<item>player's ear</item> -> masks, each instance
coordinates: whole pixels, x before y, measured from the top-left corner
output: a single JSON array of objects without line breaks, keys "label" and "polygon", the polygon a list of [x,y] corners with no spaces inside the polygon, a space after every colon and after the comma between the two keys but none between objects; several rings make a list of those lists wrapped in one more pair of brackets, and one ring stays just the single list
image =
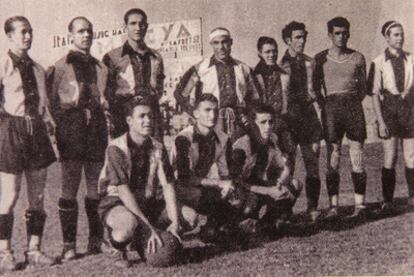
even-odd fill
[{"label": "player's ear", "polygon": [[193,114],[194,118],[198,119],[200,114],[199,111],[199,110],[197,107],[195,110],[194,108]]},{"label": "player's ear", "polygon": [[130,125],[132,121],[132,116],[131,115],[127,115],[126,117],[126,121],[128,125]]}]

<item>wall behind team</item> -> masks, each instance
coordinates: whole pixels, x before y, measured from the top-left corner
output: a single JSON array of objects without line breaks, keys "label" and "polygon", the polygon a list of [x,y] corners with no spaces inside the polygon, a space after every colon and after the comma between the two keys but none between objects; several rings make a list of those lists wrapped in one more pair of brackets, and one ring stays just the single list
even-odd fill
[{"label": "wall behind team", "polygon": [[[279,44],[279,57],[286,48],[281,38],[281,29],[291,20],[301,21],[305,23],[309,32],[306,54],[312,55],[329,46],[327,37],[326,22],[333,17],[341,15],[347,17],[351,23],[351,35],[349,46],[360,51],[365,55],[368,65],[373,58],[383,51],[386,46],[385,42],[379,31],[385,21],[393,19],[401,22],[405,26],[406,40],[405,49],[412,52],[414,48],[414,22],[410,15],[414,14],[414,1],[408,0],[349,0],[345,1],[339,0],[262,0],[258,1],[252,0],[179,0],[143,0],[139,1],[127,0],[91,0],[87,1],[71,0],[41,0],[37,1],[23,0],[0,0],[0,20],[3,25],[5,18],[19,14],[26,16],[31,21],[34,31],[34,40],[31,55],[46,68],[66,53],[68,48],[67,24],[73,17],[81,15],[90,19],[94,25],[96,41],[92,51],[99,59],[107,49],[120,45],[125,38],[123,27],[123,15],[129,8],[140,7],[148,13],[150,23],[165,23],[183,20],[202,18],[204,56],[211,56],[206,34],[217,25],[227,27],[232,33],[234,39],[233,56],[246,62],[253,67],[257,61],[256,41],[259,36],[264,35],[275,37]],[[373,113],[369,97],[364,102],[367,117],[369,140],[373,140]],[[4,52],[7,48],[7,39],[2,31],[0,37],[0,51]],[[176,72],[181,72],[183,68],[177,68]],[[151,33],[147,36],[150,40]]]}]

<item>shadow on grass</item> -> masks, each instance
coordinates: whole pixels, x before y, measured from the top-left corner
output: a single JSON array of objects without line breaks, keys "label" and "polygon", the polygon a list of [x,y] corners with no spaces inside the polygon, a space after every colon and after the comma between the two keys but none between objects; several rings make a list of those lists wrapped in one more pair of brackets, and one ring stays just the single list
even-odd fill
[{"label": "shadow on grass", "polygon": [[331,231],[336,232],[349,230],[368,223],[392,217],[396,217],[408,213],[414,213],[414,207],[408,206],[406,198],[396,198],[394,201],[394,207],[392,213],[384,214],[381,211],[381,202],[375,202],[367,204],[367,209],[363,216],[355,217],[350,217],[354,210],[354,206],[342,206],[339,210],[340,217],[334,221],[330,221],[322,220],[327,211],[322,211],[322,218],[317,224],[311,224],[307,219],[307,214],[303,213],[297,214],[292,217],[291,224],[281,228],[269,235],[265,236],[260,236],[250,237],[247,244],[241,246],[234,245],[227,247],[221,247],[210,244],[204,246],[200,246],[185,248],[183,255],[184,258],[182,264],[199,263],[228,253],[235,252],[263,247],[263,245],[269,242],[276,241],[284,237],[309,237],[315,235],[321,231]]}]

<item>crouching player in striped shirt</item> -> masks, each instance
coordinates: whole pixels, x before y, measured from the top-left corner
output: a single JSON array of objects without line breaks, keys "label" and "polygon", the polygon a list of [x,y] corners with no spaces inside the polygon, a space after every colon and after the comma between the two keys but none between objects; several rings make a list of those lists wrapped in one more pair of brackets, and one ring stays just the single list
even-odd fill
[{"label": "crouching player in striped shirt", "polygon": [[182,206],[183,216],[187,227],[195,227],[200,214],[207,216],[207,225],[202,230],[200,236],[203,241],[224,244],[233,243],[226,238],[235,229],[236,212],[227,200],[227,196],[234,190],[230,169],[231,157],[231,146],[230,137],[222,131],[215,129],[218,117],[218,100],[214,95],[207,93],[199,96],[196,100],[193,115],[196,120],[196,125],[188,127],[181,131],[176,137],[172,152],[172,163],[177,176],[176,192],[178,201]]},{"label": "crouching player in striped shirt", "polygon": [[[163,235],[158,228],[165,229],[179,239],[177,232],[179,227],[177,213],[175,192],[173,186],[174,176],[168,160],[168,156],[164,146],[152,137],[153,119],[151,104],[140,96],[134,96],[131,100],[127,101],[125,107],[126,121],[129,127],[129,131],[110,142],[106,152],[105,164],[100,176],[99,187],[100,193],[103,197],[99,206],[99,213],[102,220],[108,229],[111,245],[119,251],[115,265],[123,267],[131,266],[126,253],[126,247],[130,242],[134,242],[141,257],[145,259],[147,254],[157,252],[163,244]],[[168,218],[163,217],[165,210]],[[157,184],[161,184],[162,192],[159,188]],[[145,251],[144,240],[147,246]]]},{"label": "crouching player in striped shirt", "polygon": [[[280,219],[287,220],[291,214],[292,208],[300,194],[303,184],[292,178],[287,161],[278,147],[277,137],[273,132],[274,109],[270,106],[263,105],[252,108],[251,115],[251,119],[254,127],[260,135],[259,139],[246,135],[238,139],[233,146],[233,170],[240,173],[240,177],[236,181],[238,185],[237,190],[241,189],[246,192],[239,195],[246,195],[240,199],[244,217],[256,219],[256,231],[267,233],[274,231],[277,223]],[[264,214],[259,211],[266,206]]]},{"label": "crouching player in striped shirt", "polygon": [[16,16],[6,20],[4,28],[11,45],[10,51],[0,59],[0,93],[1,97],[0,106],[0,204],[0,270],[15,270],[16,264],[11,247],[11,242],[14,216],[13,211],[19,194],[23,173],[27,181],[27,193],[29,206],[25,214],[27,230],[28,248],[25,253],[26,263],[34,265],[52,265],[55,261],[41,252],[40,247],[46,216],[44,209],[44,191],[47,175],[47,167],[56,160],[44,120],[47,114],[47,100],[45,86],[45,73],[41,66],[32,60],[28,54],[33,38],[31,24],[25,17]]},{"label": "crouching player in striped shirt", "polygon": [[382,172],[382,185],[383,199],[382,212],[386,214],[392,211],[392,204],[396,180],[395,171],[395,167],[397,159],[399,141],[402,140],[403,153],[406,167],[405,170],[405,175],[408,187],[409,199],[409,204],[414,206],[414,103],[414,95],[413,86],[414,76],[413,72],[414,64],[414,56],[403,50],[404,38],[404,32],[403,27],[399,22],[393,21],[387,21],[382,28],[382,33],[388,44],[387,49],[372,62],[369,74],[369,80],[370,90],[373,94],[373,104],[376,114],[378,125],[378,136],[383,139],[384,158]]}]

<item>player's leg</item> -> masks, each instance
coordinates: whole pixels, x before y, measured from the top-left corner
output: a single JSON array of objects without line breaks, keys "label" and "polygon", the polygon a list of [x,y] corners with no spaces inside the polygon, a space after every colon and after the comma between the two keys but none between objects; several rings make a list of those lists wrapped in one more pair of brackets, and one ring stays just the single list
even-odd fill
[{"label": "player's leg", "polygon": [[0,186],[1,190],[0,197],[0,269],[5,270],[14,270],[16,265],[16,264],[11,247],[11,241],[13,228],[14,218],[13,210],[19,195],[22,176],[21,174],[13,174],[2,172],[0,172]]},{"label": "player's leg", "polygon": [[119,251],[116,254],[117,256],[114,262],[115,266],[122,267],[129,267],[130,263],[127,256],[126,249],[127,245],[135,238],[136,230],[138,226],[138,222],[136,216],[129,211],[125,206],[121,205],[117,205],[108,210],[103,220],[105,224],[108,228],[109,238],[110,236],[110,242],[113,247]]},{"label": "player's leg", "polygon": [[25,174],[27,182],[27,190],[29,207],[25,214],[28,242],[27,251],[25,252],[26,262],[32,265],[51,265],[55,263],[55,260],[41,252],[41,245],[45,222],[46,218],[46,214],[44,210],[44,192],[47,175],[47,168],[41,168],[43,169],[26,170]]},{"label": "player's leg", "polygon": [[408,188],[409,200],[408,204],[409,203],[410,205],[414,205],[414,138],[405,138],[407,139],[403,139],[403,151],[405,163],[405,175]]},{"label": "player's leg", "polygon": [[81,179],[83,163],[84,162],[72,160],[66,160],[61,162],[62,174],[62,188],[61,197],[58,204],[59,208],[59,215],[62,229],[63,243],[62,260],[64,261],[76,258],[76,240],[77,232],[78,210],[78,203],[76,198]]},{"label": "player's leg", "polygon": [[326,180],[327,190],[329,198],[331,210],[330,211],[330,216],[332,215],[334,217],[338,215],[339,195],[339,188],[340,178],[339,171],[341,152],[341,143],[327,143],[327,155],[328,159],[327,162],[328,166],[328,170],[326,176]]},{"label": "player's leg", "polygon": [[351,175],[355,193],[354,195],[355,199],[355,210],[354,215],[359,215],[361,211],[365,208],[365,197],[367,177],[364,167],[363,160],[363,143],[358,141],[348,140],[349,146],[349,153],[352,166],[352,171]]},{"label": "player's leg", "polygon": [[383,139],[383,150],[384,156],[381,180],[382,180],[382,191],[383,199],[384,203],[382,208],[385,210],[389,210],[391,208],[393,199],[396,182],[396,177],[395,166],[397,161],[398,155],[398,145],[399,139],[395,136],[388,139]]},{"label": "player's leg", "polygon": [[99,203],[98,186],[98,181],[100,172],[103,166],[103,162],[85,162],[84,166],[86,179],[87,191],[87,195],[85,198],[85,211],[88,219],[89,229],[88,249],[88,253],[92,254],[96,254],[102,252],[101,248],[103,241],[103,226],[99,217],[98,210]]},{"label": "player's leg", "polygon": [[319,163],[320,147],[320,143],[319,142],[315,143],[309,144],[304,144],[300,146],[306,170],[306,175],[305,188],[307,199],[307,209],[310,215],[312,221],[316,221],[319,214],[317,210],[318,206],[319,199],[321,187],[321,183],[319,175]]}]

